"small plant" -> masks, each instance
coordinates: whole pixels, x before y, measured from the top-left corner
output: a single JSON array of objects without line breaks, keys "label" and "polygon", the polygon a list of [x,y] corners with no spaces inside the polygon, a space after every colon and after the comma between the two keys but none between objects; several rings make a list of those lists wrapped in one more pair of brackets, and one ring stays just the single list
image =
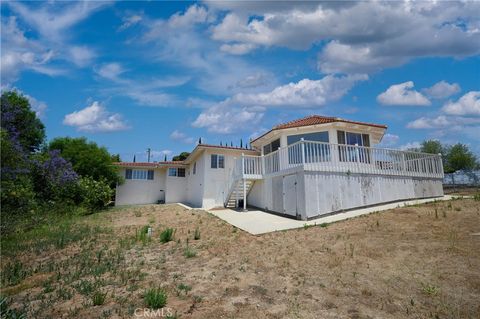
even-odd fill
[{"label": "small plant", "polygon": [[322,223],[321,222],[320,227],[324,228],[328,227],[328,223]]},{"label": "small plant", "polygon": [[151,238],[149,232],[150,226],[146,225],[147,226],[143,226],[140,230],[137,230],[136,235],[136,237],[137,241],[141,241],[143,245],[144,245],[150,242],[151,240]]},{"label": "small plant", "polygon": [[187,258],[192,258],[196,256],[197,254],[196,250],[190,246],[187,245],[185,248],[184,252],[184,256]]},{"label": "small plant", "polygon": [[96,306],[103,305],[105,301],[106,297],[107,294],[105,293],[99,292],[101,291],[97,291],[93,293],[92,298],[91,296],[93,306]]},{"label": "small plant", "polygon": [[179,295],[183,292],[186,296],[188,293],[188,292],[192,290],[192,287],[188,285],[181,283],[177,286],[177,295]]},{"label": "small plant", "polygon": [[435,210],[435,218],[438,219],[438,211],[436,207]]},{"label": "small plant", "polygon": [[424,286],[423,284],[422,291],[426,294],[432,296],[434,296],[438,294],[439,292],[439,288],[433,285],[431,285],[425,284]]},{"label": "small plant", "polygon": [[461,211],[461,207],[455,207],[455,211]]},{"label": "small plant", "polygon": [[167,295],[164,289],[162,288],[153,288],[148,290],[147,290],[144,295],[144,300],[147,307],[154,309],[158,309],[162,308],[166,305],[167,301]]},{"label": "small plant", "polygon": [[473,199],[476,201],[480,201],[480,193],[476,193],[475,195],[474,193]]},{"label": "small plant", "polygon": [[452,209],[452,205],[450,201],[447,206],[447,208]]},{"label": "small plant", "polygon": [[161,232],[160,235],[160,240],[162,243],[166,243],[172,241],[174,236],[175,230],[174,228],[167,228]]},{"label": "small plant", "polygon": [[134,213],[136,217],[141,217],[142,216],[142,212],[139,210],[135,210]]},{"label": "small plant", "polygon": [[198,227],[195,229],[194,236],[194,240],[199,240],[200,238],[200,231]]}]

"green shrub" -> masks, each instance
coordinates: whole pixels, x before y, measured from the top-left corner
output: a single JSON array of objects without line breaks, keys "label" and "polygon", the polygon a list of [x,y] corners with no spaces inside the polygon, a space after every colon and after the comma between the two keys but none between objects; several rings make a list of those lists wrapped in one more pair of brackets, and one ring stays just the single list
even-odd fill
[{"label": "green shrub", "polygon": [[10,308],[9,302],[6,297],[0,297],[0,318],[4,319],[23,319],[27,318],[25,314],[23,313],[18,312],[17,310],[13,309]]},{"label": "green shrub", "polygon": [[105,180],[101,180],[97,181],[90,177],[82,177],[79,182],[80,193],[82,200],[82,204],[88,208],[94,210],[98,210],[104,208],[111,200],[114,192]]},{"label": "green shrub", "polygon": [[166,243],[173,240],[174,235],[175,231],[175,229],[173,228],[167,228],[161,232],[160,235],[160,240],[162,243]]},{"label": "green shrub", "polygon": [[144,297],[145,305],[150,308],[155,309],[163,308],[166,305],[167,301],[167,295],[164,289],[162,288],[154,288],[147,290],[144,295]]},{"label": "green shrub", "polygon": [[473,197],[475,201],[480,201],[480,193],[475,193]]}]

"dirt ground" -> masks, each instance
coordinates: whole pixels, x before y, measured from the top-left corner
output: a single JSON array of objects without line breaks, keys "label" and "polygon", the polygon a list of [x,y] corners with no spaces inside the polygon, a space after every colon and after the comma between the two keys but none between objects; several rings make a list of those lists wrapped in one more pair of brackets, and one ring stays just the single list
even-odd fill
[{"label": "dirt ground", "polygon": [[[156,205],[118,209],[86,218],[83,222],[108,228],[95,235],[93,242],[83,239],[58,250],[47,249],[34,254],[28,250],[2,260],[2,270],[15,260],[20,260],[24,268],[32,270],[20,284],[2,288],[2,294],[10,296],[13,308],[20,309],[35,318],[125,318],[154,317],[143,311],[145,307],[143,296],[147,288],[164,287],[169,295],[164,314],[170,313],[180,318],[480,318],[480,202],[472,199],[463,199],[394,209],[328,225],[318,226],[254,236],[233,227],[205,211],[185,209],[177,205]],[[105,257],[122,260],[104,272],[82,272],[82,267],[95,268],[95,262],[84,266],[82,259],[101,248]],[[97,289],[107,294],[104,304],[95,306],[89,302],[88,292],[79,288],[82,281],[99,282]],[[175,228],[174,241],[162,244],[158,234],[167,227]],[[150,224],[153,230],[151,239],[138,239],[139,228]],[[189,259],[185,255],[186,245],[197,254]],[[200,239],[194,240],[195,229],[200,233]],[[76,275],[67,280],[75,269]],[[71,294],[60,293],[62,288]],[[155,313],[159,319],[162,313]]]}]

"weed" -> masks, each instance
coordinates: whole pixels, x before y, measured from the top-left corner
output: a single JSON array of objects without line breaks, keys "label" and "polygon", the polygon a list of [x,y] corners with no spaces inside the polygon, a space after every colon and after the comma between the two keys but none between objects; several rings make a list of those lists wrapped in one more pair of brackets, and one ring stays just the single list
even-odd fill
[{"label": "weed", "polygon": [[136,217],[141,217],[142,216],[142,212],[139,210],[135,210],[134,214],[135,214]]},{"label": "weed", "polygon": [[18,311],[14,309],[10,309],[8,299],[5,297],[0,297],[0,318],[25,319],[26,317],[27,319],[26,314],[18,312]]},{"label": "weed", "polygon": [[[20,283],[21,282],[27,277],[28,273],[24,266],[21,262],[17,261],[14,262],[9,264],[5,266],[2,270],[1,279],[2,285],[7,286],[15,285]],[[3,250],[2,248],[2,252],[3,254]]]},{"label": "weed", "polygon": [[59,299],[66,300],[70,300],[73,296],[73,292],[69,289],[62,286],[57,291],[57,296]]},{"label": "weed", "polygon": [[462,210],[461,207],[455,207],[455,211],[461,211]]},{"label": "weed", "polygon": [[423,284],[422,291],[426,294],[430,296],[434,296],[438,294],[440,289],[437,287],[433,285],[425,284]]},{"label": "weed", "polygon": [[200,231],[198,227],[195,229],[194,236],[194,240],[199,240],[200,238]]},{"label": "weed", "polygon": [[476,193],[475,195],[474,193],[473,199],[476,201],[480,201],[480,193]]},{"label": "weed", "polygon": [[197,254],[196,250],[190,246],[187,245],[184,250],[184,256],[187,258],[192,258],[196,256]]},{"label": "weed", "polygon": [[158,309],[162,308],[166,305],[167,301],[167,295],[164,289],[162,288],[153,288],[148,290],[147,290],[144,295],[144,301],[147,307],[154,309]]},{"label": "weed", "polygon": [[188,285],[181,283],[178,285],[177,286],[177,296],[178,296],[183,292],[186,296],[188,293],[188,292],[192,290],[192,287]]},{"label": "weed", "polygon": [[162,243],[166,243],[173,240],[174,235],[175,231],[175,229],[173,228],[167,228],[161,232],[160,235],[160,240]]},{"label": "weed", "polygon": [[328,227],[328,223],[322,223],[321,222],[320,227],[324,228]]},{"label": "weed", "polygon": [[95,291],[92,296],[91,298],[93,306],[96,306],[103,305],[105,301],[107,293],[103,293],[100,291]]},{"label": "weed", "polygon": [[447,206],[447,208],[452,209],[452,205],[450,201]]},{"label": "weed", "polygon": [[438,219],[438,211],[436,207],[435,210],[435,218]]}]

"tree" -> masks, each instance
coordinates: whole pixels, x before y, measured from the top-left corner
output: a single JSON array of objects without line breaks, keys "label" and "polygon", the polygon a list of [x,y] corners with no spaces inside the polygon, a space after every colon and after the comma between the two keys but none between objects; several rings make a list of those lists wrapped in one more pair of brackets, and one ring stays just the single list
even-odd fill
[{"label": "tree", "polygon": [[49,143],[48,148],[50,150],[59,150],[61,156],[72,163],[74,171],[83,177],[89,176],[98,181],[103,179],[112,187],[121,181],[116,168],[112,164],[113,162],[111,156],[105,147],[99,147],[96,143],[87,141],[86,138],[76,138],[62,137],[60,138],[56,138]]},{"label": "tree", "polygon": [[443,154],[444,150],[444,148],[440,142],[441,141],[435,140],[427,140],[422,142],[420,150],[421,152],[433,154]]},{"label": "tree", "polygon": [[38,150],[45,140],[45,128],[42,122],[37,117],[35,113],[31,108],[29,101],[25,96],[14,91],[6,91],[1,96],[1,127],[6,130],[11,139],[16,139],[21,147],[28,152],[32,152]]},{"label": "tree", "polygon": [[448,148],[446,155],[445,172],[449,173],[450,172],[454,172],[460,170],[470,170],[476,168],[478,164],[476,156],[469,150],[468,146],[460,143],[458,143]]},{"label": "tree", "polygon": [[111,157],[112,161],[115,162],[121,162],[121,159],[119,154],[112,154]]},{"label": "tree", "polygon": [[175,156],[173,156],[172,161],[182,161],[186,159],[190,154],[189,152],[181,152],[179,155]]}]

